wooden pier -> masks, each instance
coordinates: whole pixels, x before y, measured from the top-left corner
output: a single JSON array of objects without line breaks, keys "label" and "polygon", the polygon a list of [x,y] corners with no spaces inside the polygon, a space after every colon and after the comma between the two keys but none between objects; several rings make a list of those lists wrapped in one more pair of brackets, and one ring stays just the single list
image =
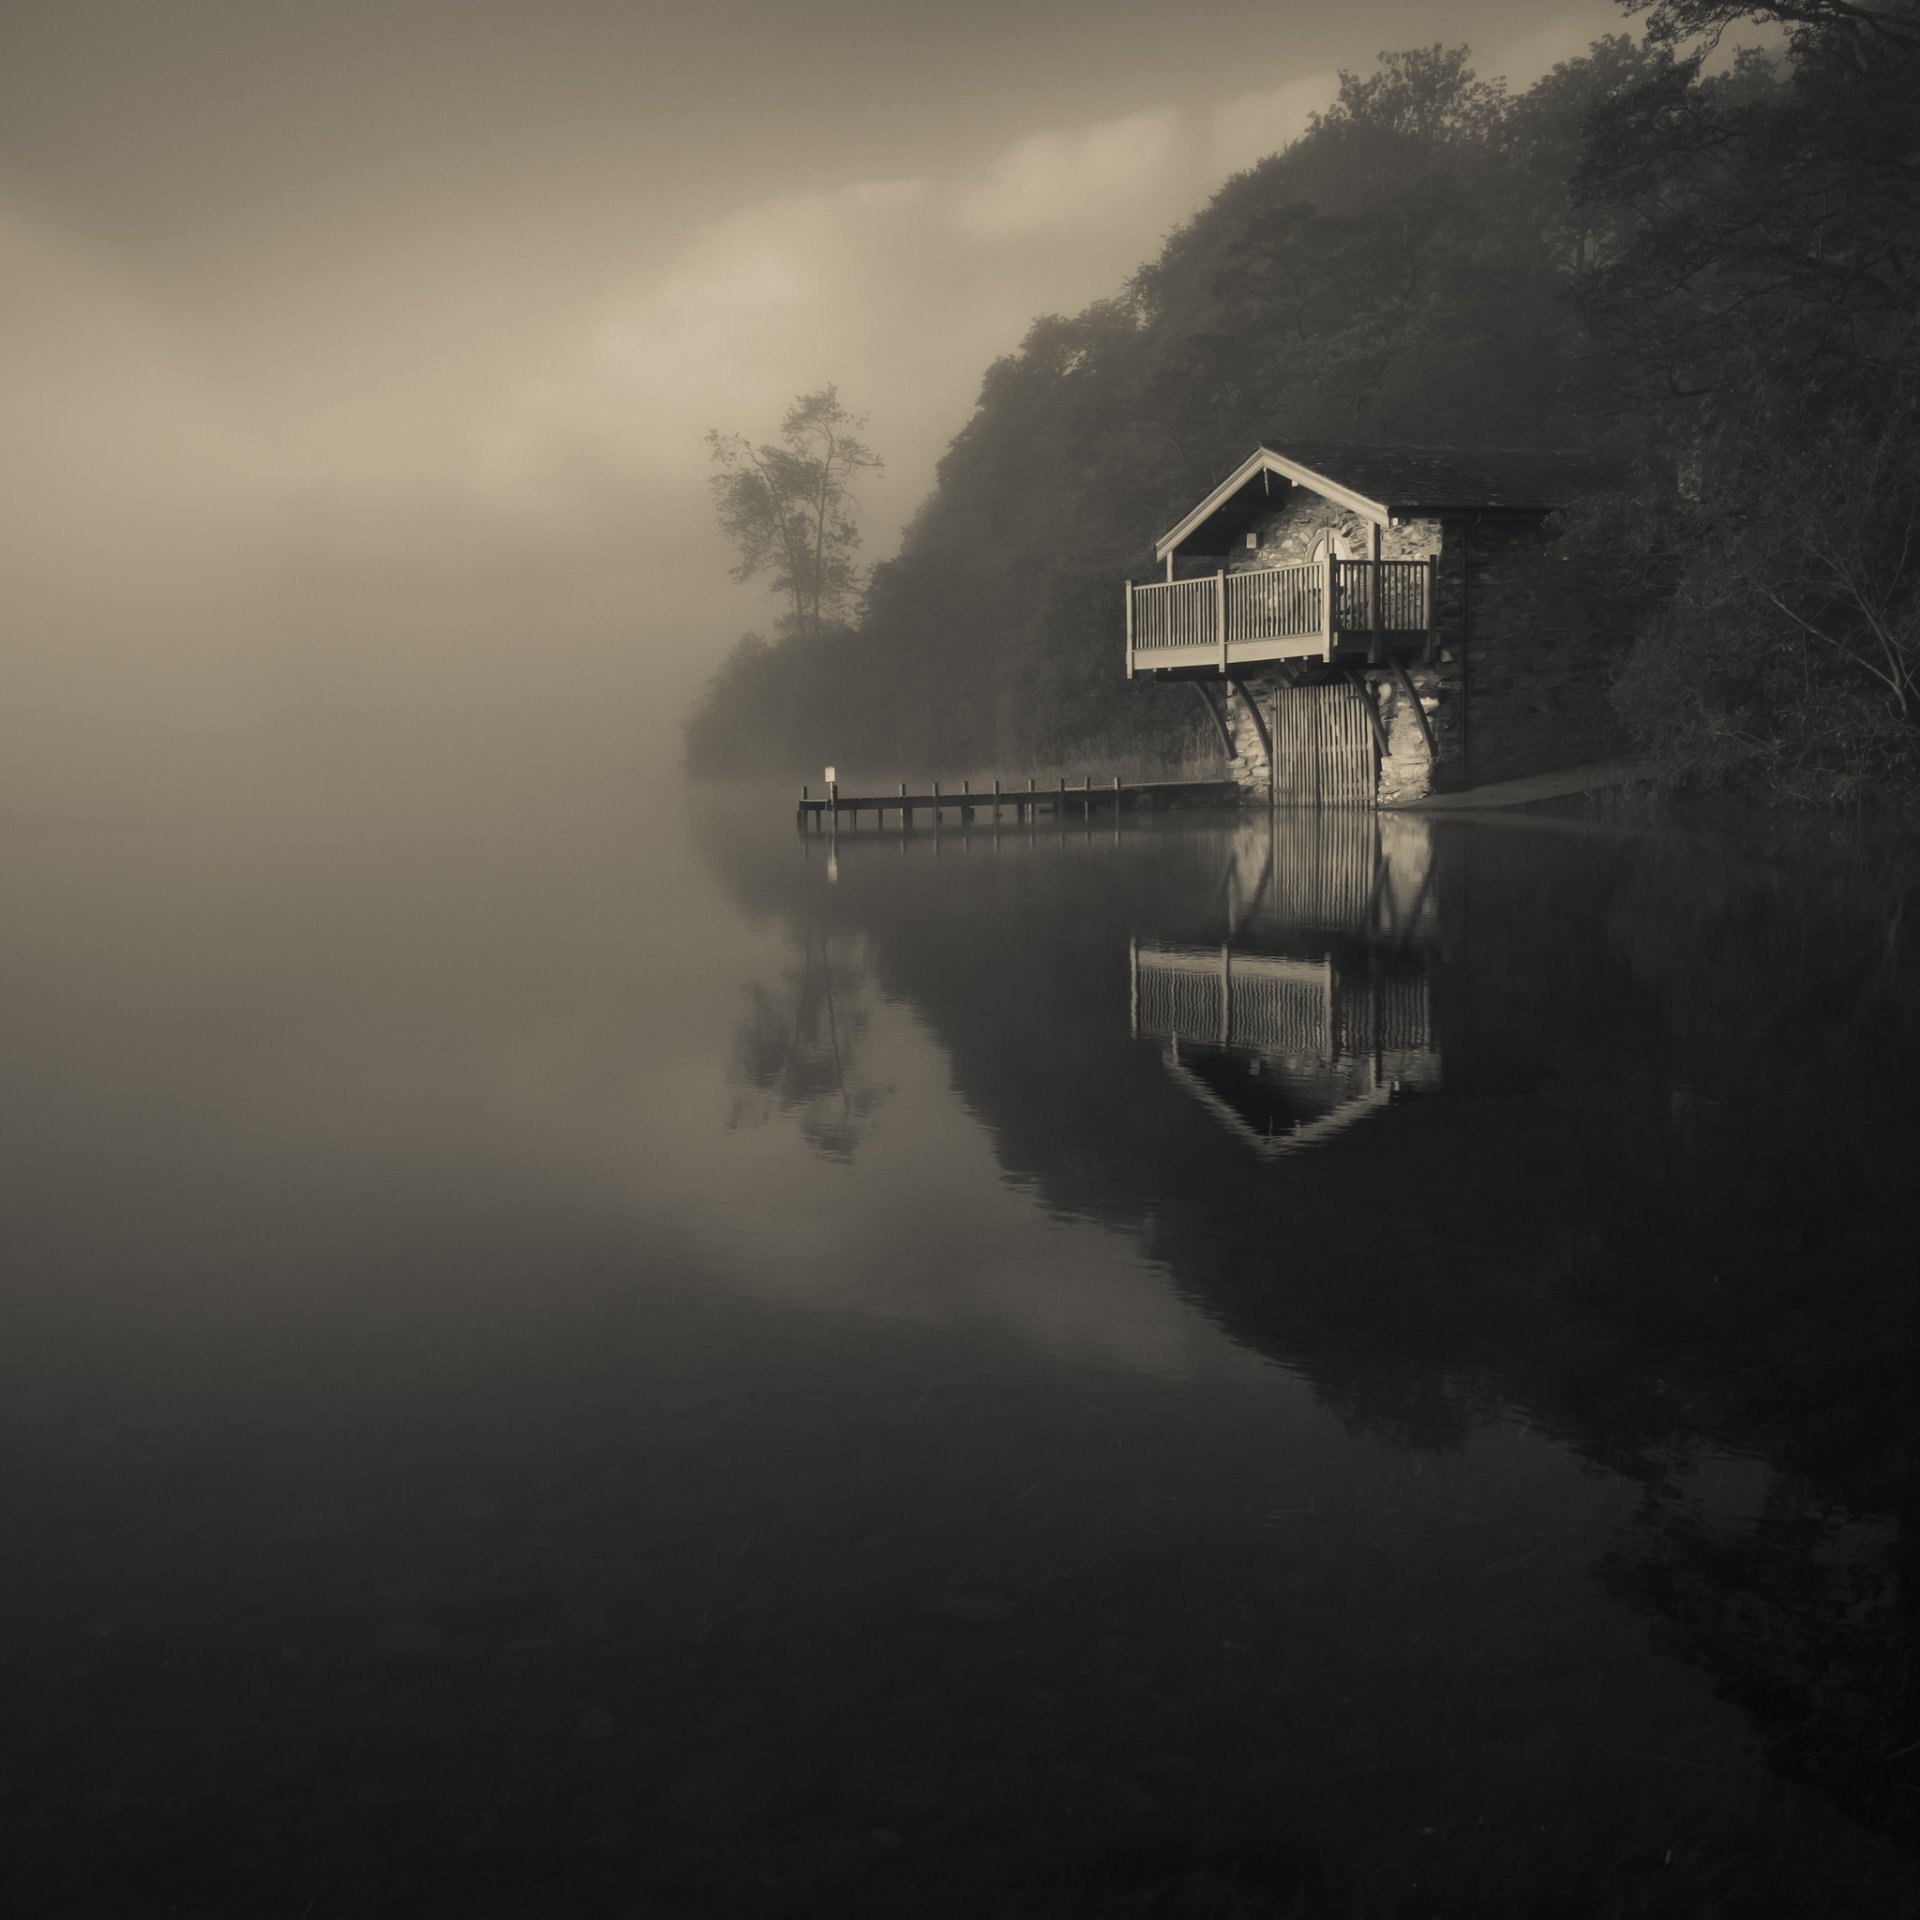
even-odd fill
[{"label": "wooden pier", "polygon": [[849,794],[834,781],[818,796],[804,786],[797,806],[796,823],[801,832],[857,830],[864,815],[879,829],[891,814],[903,831],[921,818],[936,830],[949,815],[966,825],[981,816],[1028,821],[1042,816],[1090,818],[1097,810],[1111,813],[1168,808],[1231,808],[1238,804],[1238,788],[1230,778],[1123,782],[1117,775],[1097,785],[1090,775],[1073,785],[1062,775],[1053,786],[1041,786],[1031,779],[1018,788],[996,780],[978,792],[965,780],[957,791],[944,791],[936,780],[926,791],[910,792],[903,782],[893,794]]}]

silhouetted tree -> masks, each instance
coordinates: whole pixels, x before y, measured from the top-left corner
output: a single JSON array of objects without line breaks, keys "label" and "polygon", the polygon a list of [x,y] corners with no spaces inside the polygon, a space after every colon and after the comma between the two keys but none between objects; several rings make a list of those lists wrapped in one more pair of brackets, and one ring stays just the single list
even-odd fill
[{"label": "silhouetted tree", "polygon": [[754,444],[743,435],[710,431],[706,440],[718,471],[709,481],[721,527],[740,553],[732,577],[742,582],[771,571],[773,589],[791,599],[790,632],[801,638],[817,638],[826,624],[848,613],[858,598],[863,578],[852,557],[860,541],[853,485],[860,473],[880,469],[884,462],[859,438],[867,417],[850,413],[832,385],[797,398],[781,420],[777,443]]}]

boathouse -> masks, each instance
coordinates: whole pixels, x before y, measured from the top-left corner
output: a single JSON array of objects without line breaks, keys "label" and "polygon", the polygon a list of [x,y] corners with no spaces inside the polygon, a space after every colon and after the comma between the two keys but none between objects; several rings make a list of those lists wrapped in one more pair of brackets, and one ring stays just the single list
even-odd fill
[{"label": "boathouse", "polygon": [[1613,471],[1591,457],[1559,452],[1274,441],[1264,443],[1155,542],[1162,579],[1126,586],[1126,668],[1130,679],[1189,682],[1205,700],[1242,792],[1286,805],[1386,805],[1603,758],[1622,744],[1606,697],[1610,653],[1592,642],[1591,621],[1554,591],[1551,514],[1580,496],[1619,482]]}]

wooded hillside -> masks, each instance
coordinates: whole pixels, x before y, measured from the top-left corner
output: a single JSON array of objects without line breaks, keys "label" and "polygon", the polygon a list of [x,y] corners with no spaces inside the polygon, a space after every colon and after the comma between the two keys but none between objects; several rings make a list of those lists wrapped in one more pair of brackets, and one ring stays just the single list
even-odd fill
[{"label": "wooded hillside", "polygon": [[1920,121],[1920,0],[1870,11],[1820,0],[1789,7],[1790,52],[1704,64],[1714,34],[1736,10],[1688,0],[1654,9],[1643,40],[1613,35],[1517,96],[1473,73],[1465,48],[1389,54],[1371,75],[1343,75],[1337,102],[1291,147],[1232,179],[1122,290],[1078,315],[1037,319],[1019,350],[994,365],[897,557],[876,570],[859,623],[736,648],[688,728],[693,771],[776,770],[804,779],[824,750],[868,768],[1126,766],[1182,749],[1197,709],[1183,690],[1134,687],[1120,673],[1121,576],[1148,572],[1151,539],[1265,437],[1468,445],[1605,447],[1680,480],[1594,503],[1571,518],[1568,577],[1621,611],[1602,625],[1620,654],[1622,713],[1677,770],[1761,778],[1796,798],[1852,800],[1914,766],[1916,605],[1904,560],[1920,494],[1912,427]]}]

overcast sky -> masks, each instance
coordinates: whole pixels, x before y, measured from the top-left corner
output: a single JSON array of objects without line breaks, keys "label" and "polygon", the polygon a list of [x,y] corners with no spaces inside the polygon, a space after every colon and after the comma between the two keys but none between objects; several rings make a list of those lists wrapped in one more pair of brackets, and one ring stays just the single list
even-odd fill
[{"label": "overcast sky", "polygon": [[767,433],[793,393],[835,380],[890,463],[866,496],[870,556],[890,550],[993,357],[1012,348],[1035,313],[1074,309],[1108,292],[1231,172],[1288,141],[1331,96],[1339,67],[1368,68],[1381,48],[1468,41],[1481,71],[1523,84],[1624,21],[1613,3],[1189,0],[1187,5],[703,0],[0,0],[0,587],[15,670],[3,736],[12,782],[118,783],[314,747],[371,755],[468,737],[479,759],[560,747],[588,713],[608,744],[621,714],[652,753],[730,638],[778,609],[726,579],[703,488],[707,426]]}]

